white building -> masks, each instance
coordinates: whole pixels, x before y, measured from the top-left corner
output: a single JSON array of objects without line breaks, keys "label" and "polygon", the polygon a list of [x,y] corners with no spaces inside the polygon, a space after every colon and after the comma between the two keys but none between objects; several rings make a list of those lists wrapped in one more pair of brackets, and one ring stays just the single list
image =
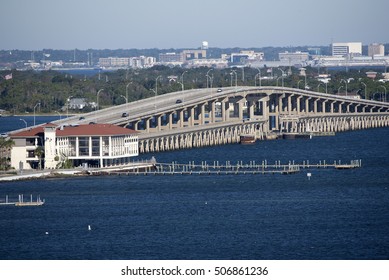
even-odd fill
[{"label": "white building", "polygon": [[120,68],[122,67],[127,68],[130,64],[130,58],[128,57],[109,57],[107,58],[99,58],[99,65],[102,67],[107,67]]},{"label": "white building", "polygon": [[149,57],[142,56],[138,57],[131,57],[130,60],[130,64],[129,66],[133,68],[149,68],[155,65],[156,63],[156,58],[154,57]]},{"label": "white building", "polygon": [[332,56],[345,56],[353,54],[362,55],[362,43],[360,42],[348,42],[346,43],[333,43],[332,46]]},{"label": "white building", "polygon": [[230,58],[230,62],[233,64],[244,64],[251,63],[257,61],[262,61],[264,58],[264,53],[262,52],[258,52],[247,50],[243,50],[238,53],[231,53]]},{"label": "white building", "polygon": [[384,45],[382,44],[373,43],[375,44],[370,44],[368,47],[368,56],[372,57],[377,56],[384,56],[385,50]]},{"label": "white building", "polygon": [[138,155],[138,136],[136,131],[118,126],[107,124],[95,124],[85,125],[63,126],[59,127],[53,123],[49,123],[44,125],[9,135],[16,143],[11,150],[11,166],[17,169],[31,169],[38,168],[40,160],[36,152],[38,147],[41,147],[44,152],[42,160],[42,167],[52,169],[57,168],[66,160],[72,161],[74,167],[85,163],[96,166],[103,167],[115,164],[121,164],[129,162],[130,158]]},{"label": "white building", "polygon": [[307,62],[309,57],[309,53],[308,52],[304,52],[298,51],[296,52],[287,52],[279,53],[279,60],[283,62],[285,65],[286,63],[290,66],[297,65],[306,65]]}]

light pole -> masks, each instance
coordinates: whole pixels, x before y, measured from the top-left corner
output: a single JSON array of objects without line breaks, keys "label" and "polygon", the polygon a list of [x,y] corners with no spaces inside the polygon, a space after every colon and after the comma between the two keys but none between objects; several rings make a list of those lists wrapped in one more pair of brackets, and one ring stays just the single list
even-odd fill
[{"label": "light pole", "polygon": [[35,110],[37,106],[41,106],[40,105],[39,101],[34,107],[34,127],[35,125]]},{"label": "light pole", "polygon": [[67,104],[66,102],[67,106],[67,117],[69,117],[69,107],[70,99],[74,96],[69,96],[67,100]]},{"label": "light pole", "polygon": [[99,110],[99,95],[102,90],[103,92],[103,89],[100,89],[97,93],[97,101],[96,110]]},{"label": "light pole", "polygon": [[276,80],[276,85],[278,88],[278,80],[283,77],[278,77]]},{"label": "light pole", "polygon": [[347,90],[347,81],[343,79],[342,78],[340,82],[342,82],[342,80],[345,84],[346,92],[346,97],[348,95]]},{"label": "light pole", "polygon": [[131,83],[132,85],[132,82],[131,82],[127,84],[126,87],[126,103],[128,103],[128,88]]},{"label": "light pole", "polygon": [[282,77],[281,75],[282,79],[282,87],[284,87],[284,72],[281,68],[277,68],[282,72]]},{"label": "light pole", "polygon": [[184,74],[188,72],[189,71],[184,71],[181,75],[181,81],[182,87],[182,91],[184,91],[184,82],[183,78]]},{"label": "light pole", "polygon": [[297,84],[297,88],[299,89],[299,83],[302,82],[303,82],[303,80],[299,80]]},{"label": "light pole", "polygon": [[340,92],[340,89],[344,86],[340,86],[338,89],[338,96]]},{"label": "light pole", "polygon": [[[237,90],[237,72],[234,70],[230,71],[235,74],[235,93]],[[231,81],[232,83],[232,80]]]},{"label": "light pole", "polygon": [[128,102],[128,101],[127,97],[126,97],[122,95],[119,96],[123,97],[126,101],[126,105]]},{"label": "light pole", "polygon": [[210,80],[209,72],[213,70],[213,68],[212,68],[208,70],[206,74],[207,80],[207,89],[209,86],[209,78]]},{"label": "light pole", "polygon": [[19,119],[25,123],[25,127],[27,128],[27,122],[23,119],[21,118]]},{"label": "light pole", "polygon": [[156,90],[152,89],[149,89],[155,93],[154,104],[154,108],[156,111],[156,98],[157,94]]},{"label": "light pole", "polygon": [[363,82],[361,82],[362,86],[363,84],[365,88],[365,101],[367,97],[367,85]]},{"label": "light pole", "polygon": [[162,77],[161,75],[156,78],[155,90],[155,94],[157,97],[158,93],[158,86],[157,88],[158,84],[158,79]]},{"label": "light pole", "polygon": [[384,100],[382,101],[386,102],[386,87],[382,85],[378,86],[381,87],[383,87],[385,91],[384,96]]},{"label": "light pole", "polygon": [[181,82],[177,81],[177,84],[178,82],[181,86],[183,92],[184,90],[184,84]]},{"label": "light pole", "polygon": [[61,114],[57,111],[54,112],[57,113],[59,116],[61,121]]},{"label": "light pole", "polygon": [[259,85],[261,88],[261,72],[259,68],[255,68],[258,70],[258,73],[255,77],[255,87],[256,85],[256,77],[258,76],[259,81]]}]

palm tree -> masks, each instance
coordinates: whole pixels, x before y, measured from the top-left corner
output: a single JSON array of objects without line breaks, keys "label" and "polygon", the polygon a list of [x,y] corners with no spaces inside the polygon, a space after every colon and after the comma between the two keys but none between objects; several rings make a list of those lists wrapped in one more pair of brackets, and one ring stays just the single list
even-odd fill
[{"label": "palm tree", "polygon": [[42,158],[44,154],[44,150],[43,147],[40,146],[36,148],[34,152],[37,157],[38,155],[39,161],[39,169],[42,169]]},{"label": "palm tree", "polygon": [[0,170],[5,170],[9,169],[9,163],[8,163],[10,159],[10,152],[12,148],[12,146],[16,143],[11,139],[10,138],[6,139],[5,137],[1,137],[0,140]]}]

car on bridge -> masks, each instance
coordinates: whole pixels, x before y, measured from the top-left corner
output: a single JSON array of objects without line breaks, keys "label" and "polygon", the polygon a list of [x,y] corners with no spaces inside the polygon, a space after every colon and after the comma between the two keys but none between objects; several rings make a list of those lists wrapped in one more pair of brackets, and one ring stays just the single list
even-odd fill
[{"label": "car on bridge", "polygon": [[122,117],[128,117],[129,116],[128,113],[124,112],[123,114],[122,112]]},{"label": "car on bridge", "polygon": [[182,100],[181,99],[177,99],[176,102],[176,104],[178,104],[182,103]]}]

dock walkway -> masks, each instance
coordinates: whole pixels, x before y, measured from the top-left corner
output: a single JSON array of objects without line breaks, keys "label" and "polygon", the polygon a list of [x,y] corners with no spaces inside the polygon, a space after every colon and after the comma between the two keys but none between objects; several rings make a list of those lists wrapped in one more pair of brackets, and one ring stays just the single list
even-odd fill
[{"label": "dock walkway", "polygon": [[252,161],[245,163],[239,160],[236,164],[232,164],[229,160],[222,164],[220,164],[217,160],[210,164],[205,161],[198,164],[192,161],[185,164],[175,162],[169,163],[156,163],[155,168],[146,170],[127,172],[110,172],[111,175],[233,175],[266,174],[279,174],[286,175],[298,173],[303,169],[318,169],[322,168],[349,169],[357,168],[361,167],[361,160],[353,160],[346,164],[336,161],[330,163],[325,161],[320,161],[317,163],[311,163],[307,160],[299,163],[293,161],[283,164],[279,160],[270,165],[266,160],[259,163]]}]

